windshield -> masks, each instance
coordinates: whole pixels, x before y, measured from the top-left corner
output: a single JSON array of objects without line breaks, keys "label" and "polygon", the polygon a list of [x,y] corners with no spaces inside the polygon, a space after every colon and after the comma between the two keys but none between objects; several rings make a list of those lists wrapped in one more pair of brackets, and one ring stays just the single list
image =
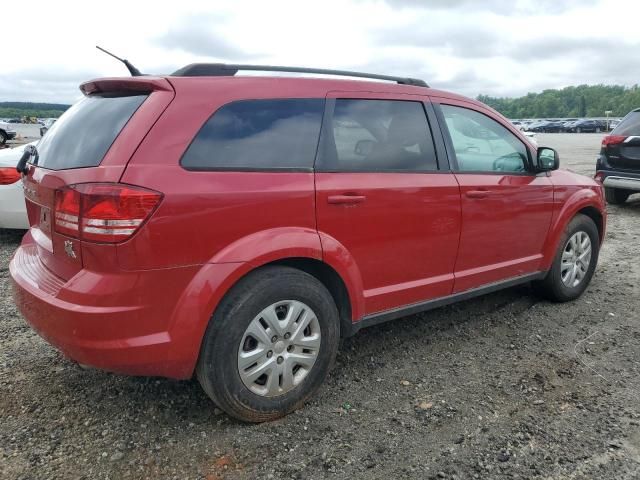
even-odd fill
[{"label": "windshield", "polygon": [[54,170],[67,169],[98,166],[113,142],[135,112],[148,96],[146,95],[122,96],[106,95],[93,95],[84,98],[70,108],[53,124],[38,145],[38,166]]}]

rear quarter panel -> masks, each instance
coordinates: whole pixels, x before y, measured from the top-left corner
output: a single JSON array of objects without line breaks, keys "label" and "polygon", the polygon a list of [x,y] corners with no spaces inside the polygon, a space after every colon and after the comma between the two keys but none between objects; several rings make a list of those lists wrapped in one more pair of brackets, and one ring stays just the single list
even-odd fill
[{"label": "rear quarter panel", "polygon": [[321,259],[322,254],[315,221],[314,176],[312,171],[261,172],[257,171],[188,171],[180,166],[180,158],[198,131],[214,112],[227,103],[238,100],[266,98],[324,98],[327,90],[307,83],[240,78],[169,78],[176,91],[176,98],[158,121],[139,147],[122,177],[122,182],[140,185],[163,193],[164,197],[158,209],[143,228],[145,232],[118,246],[118,261],[122,269],[130,270],[160,268],[211,263],[240,262],[262,263],[288,256],[301,256]]}]

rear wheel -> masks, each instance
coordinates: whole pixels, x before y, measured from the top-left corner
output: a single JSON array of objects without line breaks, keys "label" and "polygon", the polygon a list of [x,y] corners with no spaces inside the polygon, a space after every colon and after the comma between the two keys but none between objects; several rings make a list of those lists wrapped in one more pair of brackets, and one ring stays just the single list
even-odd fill
[{"label": "rear wheel", "polygon": [[627,190],[605,187],[605,195],[606,201],[610,204],[615,204],[613,205],[625,203],[631,193]]},{"label": "rear wheel", "polygon": [[6,133],[4,131],[0,130],[0,145],[4,145],[6,142],[8,138]]},{"label": "rear wheel", "polygon": [[600,243],[598,230],[593,220],[585,215],[578,213],[566,227],[560,242],[553,264],[547,275],[544,279],[533,284],[536,292],[553,301],[564,302],[576,299],[584,292],[591,280],[597,263]]},{"label": "rear wheel", "polygon": [[317,390],[324,381],[335,359],[339,338],[339,320],[336,305],[324,285],[311,275],[290,267],[273,266],[264,268],[249,275],[239,282],[222,301],[213,316],[204,338],[197,369],[197,376],[204,390],[220,408],[235,418],[249,422],[262,422],[279,418],[302,406]]}]

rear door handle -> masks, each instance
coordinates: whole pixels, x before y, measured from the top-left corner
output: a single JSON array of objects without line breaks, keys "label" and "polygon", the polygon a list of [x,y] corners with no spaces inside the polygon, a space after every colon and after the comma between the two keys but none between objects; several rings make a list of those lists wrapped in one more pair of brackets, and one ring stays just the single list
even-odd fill
[{"label": "rear door handle", "polygon": [[466,192],[466,195],[468,198],[479,199],[487,198],[492,192],[488,190],[471,190]]},{"label": "rear door handle", "polygon": [[330,204],[343,204],[350,205],[362,203],[366,200],[366,196],[362,195],[348,195],[345,194],[341,195],[331,195],[327,197],[327,202]]}]

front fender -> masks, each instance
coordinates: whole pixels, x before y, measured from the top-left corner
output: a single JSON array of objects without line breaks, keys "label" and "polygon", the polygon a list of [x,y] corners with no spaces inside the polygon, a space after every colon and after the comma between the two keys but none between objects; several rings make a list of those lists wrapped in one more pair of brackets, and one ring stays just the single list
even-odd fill
[{"label": "front fender", "polygon": [[541,266],[541,270],[549,270],[552,265],[563,233],[567,225],[580,210],[591,206],[600,212],[603,218],[603,231],[606,216],[604,203],[602,198],[596,188],[588,187],[577,188],[562,186],[556,186],[554,193],[554,202],[555,206],[549,231],[543,250],[543,259]]}]

